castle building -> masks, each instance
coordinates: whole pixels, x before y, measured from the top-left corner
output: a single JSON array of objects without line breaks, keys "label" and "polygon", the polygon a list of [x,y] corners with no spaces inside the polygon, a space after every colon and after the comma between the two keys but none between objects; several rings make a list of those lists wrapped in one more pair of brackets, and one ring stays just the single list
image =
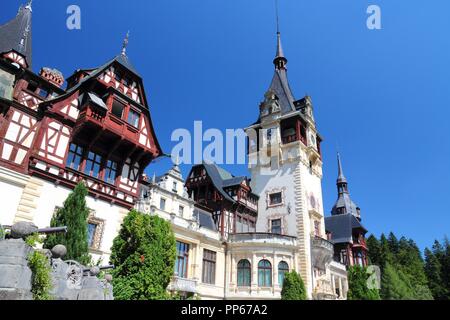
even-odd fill
[{"label": "castle building", "polygon": [[[302,277],[306,286],[308,297],[312,299],[345,299],[348,288],[345,264],[333,260],[334,250],[333,243],[327,240],[323,210],[321,189],[322,167],[320,148],[321,139],[316,127],[310,97],[294,100],[287,78],[286,60],[281,47],[281,40],[278,32],[277,54],[274,60],[275,73],[271,84],[260,107],[259,121],[246,129],[249,137],[249,148],[248,153],[251,178],[235,176],[214,164],[204,163],[194,166],[187,177],[182,199],[176,187],[182,182],[178,167],[150,183],[143,183],[143,199],[139,209],[171,220],[177,241],[178,252],[174,278],[170,287],[187,294],[196,294],[203,298],[234,299],[279,299],[285,272],[296,270]],[[214,276],[204,274],[211,271],[211,261],[215,261]],[[194,204],[187,206],[189,199]]]},{"label": "castle building", "polygon": [[368,250],[365,239],[365,235],[367,231],[361,223],[361,217],[360,208],[351,200],[348,188],[348,183],[343,171],[340,155],[338,153],[338,175],[337,182],[338,198],[331,212],[331,216],[325,218],[325,227],[335,248],[335,253],[334,260],[348,266],[358,265],[363,266],[368,266]]},{"label": "castle building", "polygon": [[303,278],[309,299],[345,299],[348,288],[346,267],[339,259],[333,260],[333,243],[328,241],[326,230],[333,236],[339,235],[332,226],[326,229],[323,212],[321,181],[322,177],[321,138],[315,123],[311,98],[294,99],[287,77],[287,64],[278,32],[274,77],[260,107],[258,121],[246,129],[249,136],[248,156],[251,178],[235,176],[214,164],[204,163],[193,166],[185,182],[177,165],[160,177],[147,178],[143,173],[152,160],[163,154],[154,131],[142,79],[127,57],[128,35],[124,41],[121,53],[98,68],[76,70],[67,80],[58,70],[43,67],[37,75],[32,69],[31,28],[32,9],[31,2],[20,8],[16,17],[0,27],[0,192],[3,209],[0,215],[0,225],[10,225],[19,221],[31,221],[39,227],[49,227],[52,216],[78,182],[84,181],[90,191],[86,200],[91,212],[88,221],[88,242],[93,259],[108,261],[112,244],[125,216],[131,208],[166,219],[171,223],[177,242],[177,254],[173,278],[168,290],[179,292],[185,296],[196,295],[203,299],[280,299],[285,273],[294,270]]},{"label": "castle building", "polygon": [[341,265],[332,261],[333,253],[333,244],[327,240],[324,219],[321,182],[322,178],[322,161],[320,145],[322,140],[315,123],[311,98],[307,96],[299,100],[294,99],[287,77],[287,60],[282,49],[280,33],[278,31],[276,56],[273,61],[275,68],[273,78],[264,100],[260,105],[258,120],[246,129],[249,137],[249,168],[251,172],[251,187],[254,193],[259,194],[257,231],[275,233],[296,238],[298,249],[298,259],[295,268],[302,276],[310,296],[315,297],[334,293],[335,284],[331,275],[332,269],[339,269]]},{"label": "castle building", "polygon": [[[173,279],[168,289],[181,294],[186,297],[196,296],[202,299],[242,299],[247,300],[280,299],[285,273],[293,270],[302,271],[298,268],[301,253],[297,237],[282,234],[278,230],[258,232],[256,225],[258,218],[256,207],[258,197],[252,193],[248,177],[237,177],[214,164],[204,164],[193,166],[185,182],[177,165],[160,177],[155,177],[151,180],[145,179],[141,183],[141,197],[135,206],[139,211],[164,218],[171,223],[177,243],[177,254]],[[328,274],[334,282],[327,288],[318,286],[314,292],[309,292],[310,298],[321,299],[345,299],[348,285],[345,266],[336,262],[330,262]]]},{"label": "castle building", "polygon": [[121,53],[98,68],[77,70],[67,80],[67,87],[62,89],[65,79],[60,72],[51,68],[42,68],[37,75],[32,69],[32,10],[31,1],[25,6],[20,8],[15,18],[0,27],[0,191],[2,202],[1,224],[10,225],[19,221],[30,221],[41,227],[47,227],[56,209],[60,206],[77,183],[83,179],[89,188],[87,203],[91,211],[89,219],[89,246],[94,257],[108,259],[111,245],[123,218],[138,199],[138,179],[147,165],[162,153],[154,132],[147,101],[141,77],[131,64],[126,54],[127,38]]}]

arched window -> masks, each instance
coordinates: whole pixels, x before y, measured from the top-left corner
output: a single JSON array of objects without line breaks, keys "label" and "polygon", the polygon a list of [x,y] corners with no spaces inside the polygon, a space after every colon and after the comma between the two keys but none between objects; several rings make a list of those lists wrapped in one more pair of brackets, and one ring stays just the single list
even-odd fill
[{"label": "arched window", "polygon": [[272,268],[271,263],[267,260],[261,260],[258,265],[258,285],[261,287],[268,287],[272,286]]},{"label": "arched window", "polygon": [[251,265],[249,261],[244,259],[239,261],[237,267],[237,282],[238,286],[250,286],[251,284]]},{"label": "arched window", "polygon": [[285,274],[289,272],[289,268],[288,264],[284,261],[280,261],[278,265],[278,283],[280,287],[282,287],[284,282]]}]

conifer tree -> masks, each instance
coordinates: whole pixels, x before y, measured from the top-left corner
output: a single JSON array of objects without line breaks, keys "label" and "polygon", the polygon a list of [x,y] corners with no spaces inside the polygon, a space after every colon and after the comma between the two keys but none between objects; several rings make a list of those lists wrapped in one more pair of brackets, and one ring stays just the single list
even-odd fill
[{"label": "conifer tree", "polygon": [[294,270],[285,274],[281,296],[281,300],[305,300],[307,299],[305,286],[303,281],[299,274]]},{"label": "conifer tree", "polygon": [[389,263],[386,263],[384,269],[382,276],[381,287],[381,295],[382,299],[387,300],[406,300],[413,299],[413,293],[409,283],[404,280],[406,280],[404,274]]},{"label": "conifer tree", "polygon": [[82,264],[87,265],[91,260],[89,255],[88,240],[87,220],[89,215],[89,210],[86,204],[86,197],[88,194],[88,190],[82,181],[80,182],[69,195],[64,202],[63,207],[58,209],[56,213],[52,218],[50,223],[51,227],[67,226],[67,234],[60,233],[48,235],[44,242],[44,247],[49,249],[58,244],[65,245],[67,249],[66,260],[75,260]]},{"label": "conifer tree", "polygon": [[118,236],[114,239],[113,244],[111,258],[111,263],[115,265],[113,272],[113,287],[115,300],[160,300],[169,298],[166,289],[173,275],[176,253],[176,244],[174,234],[171,228],[170,223],[157,216],[150,216],[132,209],[125,218]]},{"label": "conifer tree", "polygon": [[397,255],[399,248],[399,242],[397,238],[393,232],[390,232],[387,239],[388,244],[390,253],[395,256],[396,255]]},{"label": "conifer tree", "polygon": [[425,250],[425,271],[427,276],[430,289],[433,295],[436,300],[442,300],[445,294],[445,290],[442,285],[443,285],[441,276],[442,268],[439,259],[434,255],[432,251],[427,248]]},{"label": "conifer tree", "polygon": [[369,250],[370,256],[369,254],[370,262],[371,264],[379,266],[383,265],[382,261],[381,252],[381,247],[380,243],[376,237],[372,234],[373,235],[370,235],[366,242]]},{"label": "conifer tree", "polygon": [[442,245],[437,239],[432,246],[432,250],[426,249],[425,252],[425,268],[429,285],[435,299],[440,300],[450,300],[450,244],[449,239],[445,238]]}]

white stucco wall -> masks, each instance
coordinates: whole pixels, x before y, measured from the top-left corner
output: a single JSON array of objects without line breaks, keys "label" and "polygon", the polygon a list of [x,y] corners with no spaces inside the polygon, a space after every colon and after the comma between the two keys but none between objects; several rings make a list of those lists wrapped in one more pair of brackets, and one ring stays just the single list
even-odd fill
[{"label": "white stucco wall", "polygon": [[21,196],[22,195],[23,187],[8,183],[0,180],[0,201],[1,205],[0,214],[0,224],[5,225],[11,225],[13,224]]}]

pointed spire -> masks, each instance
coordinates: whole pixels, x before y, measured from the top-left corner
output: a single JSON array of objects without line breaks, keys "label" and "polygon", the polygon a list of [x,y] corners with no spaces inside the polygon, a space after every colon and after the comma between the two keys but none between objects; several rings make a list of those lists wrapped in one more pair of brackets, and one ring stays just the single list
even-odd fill
[{"label": "pointed spire", "polygon": [[26,5],[20,7],[15,18],[5,24],[0,25],[0,54],[14,50],[24,56],[26,60],[27,67],[31,69],[32,59],[32,50],[31,46],[32,42],[31,31],[32,9],[32,1],[28,1]]},{"label": "pointed spire", "polygon": [[124,56],[126,56],[126,51],[129,41],[129,31],[128,31],[123,41],[122,50],[121,54]]},{"label": "pointed spire", "polygon": [[347,182],[346,177],[345,179],[344,173],[342,168],[341,157],[340,159],[340,154],[338,151],[337,155],[338,163],[338,182]]}]

